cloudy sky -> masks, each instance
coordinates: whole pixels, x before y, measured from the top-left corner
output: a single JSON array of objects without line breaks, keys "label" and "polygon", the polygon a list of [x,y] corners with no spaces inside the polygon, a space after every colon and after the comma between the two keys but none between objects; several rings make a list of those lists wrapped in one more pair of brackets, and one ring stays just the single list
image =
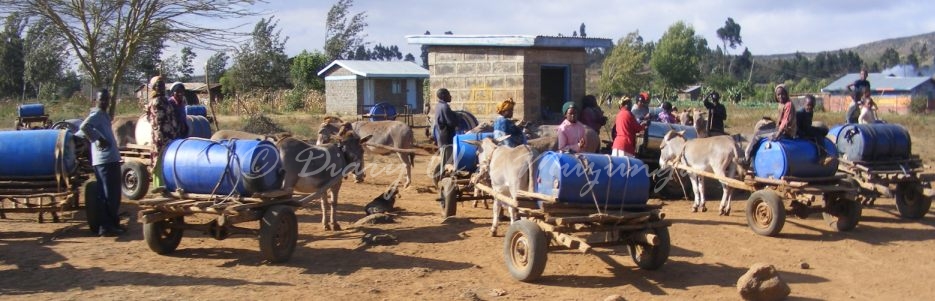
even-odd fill
[{"label": "cloudy sky", "polygon": [[[407,52],[419,57],[419,46],[407,44],[404,36],[422,34],[427,30],[437,35],[449,30],[457,34],[487,34],[570,35],[584,22],[589,37],[609,38],[615,41],[630,32],[638,30],[645,40],[657,41],[669,26],[678,20],[694,27],[696,33],[707,39],[712,48],[721,43],[715,33],[730,16],[740,25],[743,44],[755,55],[834,50],[877,40],[935,32],[935,1],[903,0],[880,1],[876,0],[819,1],[807,0],[765,1],[731,0],[687,1],[656,0],[652,1],[612,0],[543,1],[521,0],[424,1],[406,0],[355,0],[351,13],[365,12],[367,16],[366,40],[372,44],[398,45],[405,56]],[[288,37],[287,55],[296,55],[304,49],[311,50],[321,49],[325,36],[325,16],[335,1],[321,0],[306,1],[290,0],[270,2],[256,5],[255,10],[264,12],[263,17],[275,16],[283,35]],[[242,20],[244,32],[251,30],[256,20]],[[198,59],[202,65],[211,52],[200,51]],[[741,52],[742,48],[730,52]]]}]

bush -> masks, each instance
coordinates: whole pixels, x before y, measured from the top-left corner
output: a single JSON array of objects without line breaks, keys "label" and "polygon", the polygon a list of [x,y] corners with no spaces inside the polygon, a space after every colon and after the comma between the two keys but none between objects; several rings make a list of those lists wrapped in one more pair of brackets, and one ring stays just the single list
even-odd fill
[{"label": "bush", "polygon": [[242,130],[246,132],[263,135],[270,135],[287,131],[273,121],[273,120],[261,113],[259,114],[252,114],[245,118],[244,118]]},{"label": "bush", "polygon": [[916,113],[925,113],[928,107],[928,97],[921,95],[912,95],[910,102],[910,108],[911,112]]},{"label": "bush", "polygon": [[287,111],[298,111],[304,109],[306,105],[305,101],[305,97],[308,92],[307,89],[301,88],[295,88],[285,94],[285,102],[284,109]]}]

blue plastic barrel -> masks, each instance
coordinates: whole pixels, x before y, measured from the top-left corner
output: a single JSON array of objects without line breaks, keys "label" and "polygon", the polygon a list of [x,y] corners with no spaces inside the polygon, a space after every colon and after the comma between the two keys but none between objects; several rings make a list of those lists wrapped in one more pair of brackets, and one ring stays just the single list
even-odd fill
[{"label": "blue plastic barrel", "polygon": [[395,108],[392,104],[384,102],[375,104],[370,110],[369,113],[371,116],[370,120],[372,121],[395,120],[397,116],[397,112]]},{"label": "blue plastic barrel", "polygon": [[194,115],[206,117],[208,116],[207,109],[204,105],[186,105],[185,108],[186,114],[190,116]]},{"label": "blue plastic barrel", "polygon": [[186,121],[188,128],[187,138],[200,138],[209,139],[212,135],[212,131],[209,122],[206,117],[202,116],[192,115],[187,115]]},{"label": "blue plastic barrel", "polygon": [[45,115],[44,104],[38,103],[33,104],[23,104],[18,107],[18,111],[19,117],[36,117]]},{"label": "blue plastic barrel", "polygon": [[616,157],[600,154],[579,153],[575,154],[554,152],[547,152],[542,155],[536,168],[535,183],[535,192],[556,197],[562,203],[588,205],[595,205],[595,200],[599,206],[639,205],[645,205],[649,197],[650,184],[648,167],[638,159],[626,157]]},{"label": "blue plastic barrel", "polygon": [[842,158],[849,161],[862,162],[872,162],[902,160],[908,159],[911,155],[911,138],[907,130],[902,125],[883,123],[874,123],[872,124],[850,124],[833,127],[829,132],[828,137],[832,137]]},{"label": "blue plastic barrel", "polygon": [[[837,170],[837,160],[832,161],[832,164],[824,165],[819,160],[821,155],[817,144],[810,140],[800,139],[782,139],[774,141],[764,138],[758,142],[754,156],[753,167],[755,176],[765,178],[781,179],[785,177],[810,178],[833,176]],[[823,147],[828,156],[836,157],[838,154],[834,144],[827,138],[823,140]]]},{"label": "blue plastic barrel", "polygon": [[[226,140],[219,142],[201,139],[179,139],[171,142],[163,152],[163,175],[167,190],[174,191],[180,188],[189,193],[226,195],[232,193],[243,195],[280,189],[282,181],[280,174],[281,164],[279,154],[275,145],[267,141],[249,140]],[[219,181],[220,185],[214,190]]]},{"label": "blue plastic barrel", "polygon": [[473,133],[456,135],[453,142],[453,152],[455,165],[457,170],[461,170],[469,172],[476,172],[479,163],[478,156],[479,148],[466,142],[471,140],[480,141],[487,137],[493,138],[493,132],[489,132],[487,133]]},{"label": "blue plastic barrel", "polygon": [[844,127],[848,125],[849,124],[844,124],[840,125],[836,125],[829,129],[829,131],[826,135],[826,136],[830,141],[836,145],[837,143],[837,139],[839,134]]},{"label": "blue plastic barrel", "polygon": [[[0,131],[0,156],[4,161],[0,166],[0,179],[13,180],[54,179],[57,171],[64,167],[64,174],[71,174],[75,169],[76,165],[75,148],[71,132],[59,130],[33,130],[31,131]],[[61,152],[55,152],[59,144],[62,148]]]},{"label": "blue plastic barrel", "polygon": [[[478,120],[474,115],[469,112],[461,110],[455,111],[454,112],[459,118],[458,124],[458,128],[456,131],[456,135],[463,134],[478,126]],[[436,141],[438,136],[437,128],[433,126],[432,130],[433,130],[432,134]]]}]

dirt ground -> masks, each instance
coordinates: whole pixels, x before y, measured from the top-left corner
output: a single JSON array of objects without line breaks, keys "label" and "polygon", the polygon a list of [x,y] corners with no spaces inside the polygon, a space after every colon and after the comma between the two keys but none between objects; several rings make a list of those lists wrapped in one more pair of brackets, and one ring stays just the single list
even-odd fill
[{"label": "dirt ground", "polygon": [[[122,207],[130,232],[116,239],[90,236],[81,211],[60,223],[35,223],[33,214],[11,214],[0,222],[0,298],[7,300],[86,299],[111,300],[285,299],[302,300],[601,300],[610,295],[621,295],[627,300],[728,300],[739,299],[734,283],[755,262],[773,263],[792,288],[792,300],[935,300],[931,272],[935,266],[935,218],[930,215],[918,222],[898,219],[892,200],[878,200],[876,207],[865,209],[860,225],[853,232],[834,233],[818,216],[803,220],[790,217],[778,238],[757,236],[746,225],[743,199],[735,202],[733,215],[719,218],[715,210],[704,213],[691,213],[687,201],[664,201],[667,219],[671,220],[672,251],[668,262],[659,271],[639,271],[624,249],[601,249],[591,255],[569,250],[551,250],[543,277],[533,284],[512,280],[503,262],[503,237],[488,237],[491,212],[463,202],[457,217],[442,223],[431,182],[425,175],[427,157],[420,157],[414,173],[415,185],[404,192],[396,205],[402,210],[396,223],[353,228],[353,223],[363,216],[363,206],[379,193],[394,179],[390,176],[371,177],[363,184],[346,183],[341,189],[338,219],[345,231],[322,231],[319,206],[299,211],[299,243],[290,261],[282,264],[262,263],[255,237],[235,237],[220,241],[187,231],[177,251],[167,256],[157,255],[143,241],[141,224],[136,220],[137,207],[129,202]],[[372,246],[361,244],[363,235],[385,233],[396,235],[399,244]],[[376,162],[397,163],[391,157],[375,158]],[[500,236],[508,226],[500,225]]]}]

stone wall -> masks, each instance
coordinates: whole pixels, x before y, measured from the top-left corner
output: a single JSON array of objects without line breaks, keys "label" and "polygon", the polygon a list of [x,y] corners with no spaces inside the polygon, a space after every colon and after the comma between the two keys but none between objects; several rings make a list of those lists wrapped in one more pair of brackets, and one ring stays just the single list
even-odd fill
[{"label": "stone wall", "polygon": [[[351,79],[349,80],[332,80],[326,81],[326,111],[328,114],[349,115],[357,115],[358,98],[362,96],[362,80]],[[361,82],[360,86],[357,82]]]}]

